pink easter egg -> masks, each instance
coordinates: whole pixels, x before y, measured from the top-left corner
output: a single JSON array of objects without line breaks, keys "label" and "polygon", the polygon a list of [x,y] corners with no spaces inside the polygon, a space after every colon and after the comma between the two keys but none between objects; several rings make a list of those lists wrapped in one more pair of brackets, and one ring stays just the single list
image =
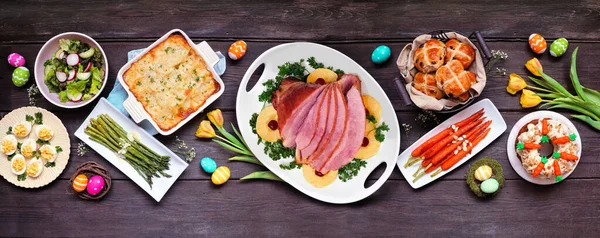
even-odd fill
[{"label": "pink easter egg", "polygon": [[88,182],[87,188],[86,188],[88,193],[93,196],[99,194],[102,190],[104,187],[105,183],[104,179],[100,176],[99,175],[95,175],[91,177]]},{"label": "pink easter egg", "polygon": [[13,66],[15,67],[19,67],[24,66],[26,62],[24,57],[17,53],[11,53],[8,57],[8,63]]}]

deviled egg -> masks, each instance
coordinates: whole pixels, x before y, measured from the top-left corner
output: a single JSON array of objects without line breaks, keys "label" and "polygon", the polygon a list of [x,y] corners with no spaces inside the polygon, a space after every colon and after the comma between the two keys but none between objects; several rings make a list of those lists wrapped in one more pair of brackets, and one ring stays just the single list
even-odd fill
[{"label": "deviled egg", "polygon": [[35,158],[28,162],[26,171],[27,175],[31,177],[37,177],[42,173],[44,166],[42,162],[42,160]]},{"label": "deviled egg", "polygon": [[3,138],[1,145],[2,152],[6,155],[11,155],[15,153],[17,149],[18,142],[15,136],[13,135],[8,135]]},{"label": "deviled egg", "polygon": [[30,122],[26,121],[23,121],[18,123],[12,128],[12,132],[16,137],[20,137],[20,138],[28,136],[31,131],[32,127],[32,125]]},{"label": "deviled egg", "polygon": [[55,148],[55,147],[45,144],[46,145],[42,145],[39,149],[39,157],[44,160],[50,162],[54,162],[57,156],[57,152]]},{"label": "deviled egg", "polygon": [[34,156],[37,149],[37,143],[32,139],[27,139],[25,140],[24,140],[21,146],[21,153],[24,157],[28,159],[33,157]]},{"label": "deviled egg", "polygon": [[26,163],[25,159],[22,155],[18,154],[14,156],[11,161],[11,171],[16,175],[22,175],[26,170]]},{"label": "deviled egg", "polygon": [[38,125],[37,127],[36,125],[35,131],[37,138],[38,138],[44,141],[48,141],[53,138],[54,134],[53,130],[49,127],[45,125]]}]

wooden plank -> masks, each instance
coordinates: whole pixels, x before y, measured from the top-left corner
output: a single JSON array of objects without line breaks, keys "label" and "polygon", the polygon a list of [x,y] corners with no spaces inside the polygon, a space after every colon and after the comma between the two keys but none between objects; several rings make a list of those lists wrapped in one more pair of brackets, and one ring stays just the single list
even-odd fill
[{"label": "wooden plank", "polygon": [[[406,43],[382,42],[374,43],[328,44],[328,45],[346,54],[367,70],[378,82],[390,99],[396,110],[405,111],[418,111],[417,106],[404,106],[395,88],[393,79],[400,75],[395,63],[396,57]],[[600,48],[591,43],[571,43],[571,47],[566,55],[557,59],[545,54],[540,57],[546,73],[552,76],[560,82],[567,88],[573,91],[569,78],[570,54],[577,45],[581,47],[578,62],[579,75],[582,85],[599,90],[600,86],[592,83],[596,76],[600,74],[600,65],[595,55],[600,55]],[[225,83],[225,91],[220,99],[215,102],[214,106],[226,110],[234,110],[236,97],[240,81],[251,63],[263,52],[280,43],[274,42],[249,42],[249,49],[247,55],[240,61],[227,60],[227,71],[222,77]],[[108,96],[120,67],[126,63],[128,51],[145,47],[151,43],[148,42],[103,42],[102,45],[109,59],[109,81],[101,96]],[[14,86],[10,80],[13,67],[7,64],[0,64],[0,89],[0,101],[8,103],[0,103],[0,111],[9,111],[15,108],[28,105],[28,101],[26,87],[20,88]],[[524,42],[489,42],[490,49],[497,49],[505,51],[509,56],[509,60],[497,66],[508,69],[507,73],[516,72],[524,77],[528,74],[523,64],[534,55]],[[490,98],[502,110],[522,110],[519,101],[519,95],[513,96],[508,94],[505,89],[507,85],[507,75],[501,76],[490,74],[481,98]],[[7,55],[13,52],[19,52],[28,60],[27,67],[33,72],[36,55],[42,44],[9,44],[0,46],[0,55]],[[387,44],[394,50],[392,59],[382,65],[376,65],[370,61],[370,53],[378,44]],[[209,41],[215,51],[226,52],[231,41]],[[41,97],[38,101],[38,105],[53,111],[66,110],[53,105]],[[88,111],[94,105],[88,105],[80,111]],[[34,81],[32,73],[31,84]]]},{"label": "wooden plank", "polygon": [[0,236],[6,237],[29,236],[119,236],[123,235],[169,237],[176,236],[263,237],[312,236],[316,234],[328,237],[359,237],[388,236],[427,237],[443,236],[474,237],[493,236],[512,237],[529,236],[552,237],[581,237],[600,232],[597,220],[599,209],[596,202],[600,197],[599,180],[571,180],[555,186],[537,186],[521,180],[506,182],[503,190],[493,200],[477,199],[462,181],[443,181],[418,191],[413,190],[403,181],[389,181],[377,192],[363,201],[350,205],[330,205],[315,200],[282,183],[231,181],[217,188],[208,181],[178,181],[159,204],[130,181],[113,181],[112,191],[100,202],[80,200],[67,192],[69,184],[66,180],[54,183],[45,188],[33,191],[16,187],[1,181],[0,192],[3,202],[0,208],[0,218],[3,222]]},{"label": "wooden plank", "polygon": [[325,41],[408,39],[433,30],[450,28],[465,31],[479,30],[489,37],[526,39],[531,33],[540,31],[549,38],[565,37],[569,39],[591,40],[596,41],[599,37],[600,8],[594,0],[579,1],[569,4],[559,1],[538,1],[525,4],[520,0],[500,1],[474,1],[433,2],[427,1],[405,2],[375,1],[342,3],[334,2],[329,3],[315,0],[308,1],[278,2],[262,0],[248,4],[244,1],[196,2],[182,1],[131,1],[108,4],[102,1],[88,1],[85,6],[75,8],[69,2],[37,1],[16,1],[3,3],[0,13],[1,30],[7,34],[0,35],[0,41],[44,41],[62,32],[73,31],[83,32],[97,39],[156,38],[174,28],[182,28],[192,37],[217,38],[267,39]]},{"label": "wooden plank", "polygon": [[[256,165],[239,162],[230,162],[226,159],[236,155],[209,140],[195,138],[194,133],[201,120],[206,120],[206,114],[202,114],[184,126],[172,136],[167,137],[157,136],[163,143],[172,147],[176,136],[180,137],[190,146],[196,148],[197,156],[180,178],[186,180],[194,179],[209,180],[211,176],[203,172],[199,166],[200,159],[204,157],[211,157],[220,165],[226,165],[232,170],[232,179],[238,179],[254,171],[267,170]],[[71,136],[71,155],[69,163],[60,178],[69,179],[79,165],[90,160],[96,161],[108,168],[114,179],[128,179],[126,176],[92,150],[84,156],[77,156],[77,145],[80,141],[73,134],[81,124],[87,115],[76,112],[61,112],[56,115],[62,120]],[[581,163],[570,178],[600,178],[600,161],[593,160],[595,154],[600,154],[600,147],[591,145],[600,144],[600,135],[585,124],[579,121],[573,121],[579,131],[584,145]],[[506,152],[506,143],[511,127],[526,113],[518,112],[505,112],[503,115],[509,129],[488,147],[475,156],[471,162],[486,156],[490,156],[498,160],[504,167],[506,179],[520,179],[509,164]],[[413,126],[407,137],[405,133],[401,131],[401,152],[407,148],[422,135],[426,133],[430,128],[423,129],[415,119],[415,114],[411,112],[398,112],[397,116],[400,123],[406,123]],[[464,165],[442,179],[462,180],[469,166]],[[236,124],[235,114],[231,112],[224,112],[224,119],[226,123],[232,122]],[[390,179],[405,179],[396,168]]]}]

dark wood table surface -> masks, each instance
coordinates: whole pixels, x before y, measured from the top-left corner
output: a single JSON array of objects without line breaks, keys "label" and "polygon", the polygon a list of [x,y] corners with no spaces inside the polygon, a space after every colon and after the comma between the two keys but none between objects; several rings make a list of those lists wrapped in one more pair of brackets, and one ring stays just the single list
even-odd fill
[{"label": "dark wood table surface", "polygon": [[[488,200],[476,199],[464,182],[468,162],[436,182],[414,191],[396,168],[388,181],[373,195],[359,202],[346,205],[331,205],[310,198],[285,183],[269,181],[240,181],[239,178],[261,168],[254,165],[227,161],[233,154],[209,141],[196,139],[193,134],[205,114],[199,115],[174,134],[198,149],[198,155],[159,204],[122,173],[93,151],[79,157],[76,150],[79,140],[72,135],[97,102],[79,109],[64,109],[54,106],[41,97],[36,104],[53,112],[62,120],[71,135],[71,157],[66,169],[57,180],[40,189],[22,189],[0,179],[0,236],[118,236],[169,237],[192,236],[247,237],[317,236],[368,237],[494,236],[511,237],[594,237],[600,232],[600,132],[573,118],[584,145],[580,165],[566,181],[552,186],[538,186],[523,180],[512,168],[507,160],[506,145],[509,130],[522,116],[539,109],[521,109],[518,96],[510,96],[505,90],[508,76],[488,75],[488,84],[479,99],[490,98],[501,111],[509,129],[475,157],[492,156],[504,166],[506,186],[495,198]],[[565,36],[571,44],[565,57],[553,58],[547,53],[540,56],[545,71],[571,90],[568,72],[571,52],[579,46],[578,72],[583,85],[599,90],[600,60],[600,5],[596,0],[560,1],[375,1],[326,2],[313,0],[295,1],[156,1],[22,1],[0,2],[0,57],[17,51],[27,59],[27,67],[32,71],[37,53],[48,39],[62,32],[75,31],[90,35],[102,45],[109,60],[109,81],[101,96],[108,96],[119,68],[126,63],[128,51],[146,47],[169,30],[180,27],[196,42],[207,40],[213,49],[225,52],[233,40],[242,39],[249,43],[246,57],[236,62],[227,60],[227,71],[222,77],[226,85],[224,95],[209,107],[223,109],[226,121],[235,121],[235,99],[239,83],[248,66],[265,50],[284,42],[307,41],[325,44],[346,54],[366,69],[381,85],[394,105],[399,122],[414,126],[408,137],[402,132],[401,150],[407,149],[424,131],[414,119],[420,110],[414,106],[404,106],[394,88],[392,79],[398,75],[395,59],[403,46],[419,34],[438,29],[455,29],[466,32],[478,30],[484,35],[490,48],[506,52],[509,57],[500,67],[526,76],[525,61],[536,55],[528,48],[527,37],[537,31],[550,40]],[[78,165],[87,161],[95,161],[107,167],[112,175],[113,187],[109,194],[99,202],[81,200],[69,192],[69,179]],[[11,83],[12,66],[0,63],[0,118],[14,109],[28,105],[27,87],[19,88]],[[230,166],[232,177],[224,186],[216,187],[197,164],[203,156],[213,157],[218,164]],[[380,44],[391,46],[393,57],[382,65],[374,65],[369,58],[372,50]],[[171,143],[175,136],[157,137],[166,144]]]}]

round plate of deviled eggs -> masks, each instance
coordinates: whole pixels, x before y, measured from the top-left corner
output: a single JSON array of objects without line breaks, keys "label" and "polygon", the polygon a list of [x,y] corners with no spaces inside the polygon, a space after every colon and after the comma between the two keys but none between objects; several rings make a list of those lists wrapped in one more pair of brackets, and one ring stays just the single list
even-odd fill
[{"label": "round plate of deviled eggs", "polygon": [[36,107],[24,107],[12,111],[0,120],[0,175],[10,182],[18,186],[28,188],[36,188],[44,186],[55,180],[62,172],[65,168],[68,162],[70,151],[70,141],[68,133],[60,119],[50,112],[44,109]]}]

